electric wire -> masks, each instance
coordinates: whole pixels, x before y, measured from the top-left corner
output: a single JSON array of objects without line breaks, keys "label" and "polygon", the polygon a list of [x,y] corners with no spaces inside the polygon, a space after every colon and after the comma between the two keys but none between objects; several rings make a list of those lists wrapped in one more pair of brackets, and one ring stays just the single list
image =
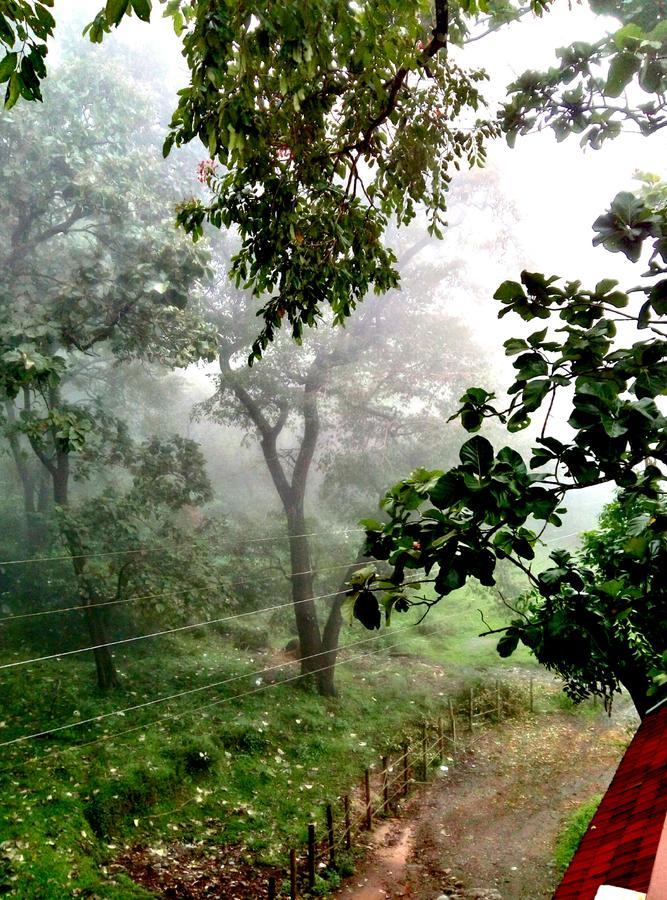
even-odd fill
[{"label": "electric wire", "polygon": [[[49,610],[32,611],[8,616],[0,618],[0,623],[67,612],[87,610],[96,608],[154,599],[159,599],[163,597],[178,596],[189,593],[189,589],[184,589],[126,598],[122,598],[95,603],[66,607],[61,607]],[[289,574],[283,573],[287,579],[310,574],[316,575],[326,572],[347,569],[357,564],[356,562],[328,567],[305,570]],[[240,581],[230,582],[220,586],[225,589],[242,585],[256,583],[260,578],[248,578]]]},{"label": "electric wire", "polygon": [[[65,554],[58,556],[47,556],[10,560],[0,560],[0,568],[8,566],[43,563],[105,557],[112,557],[122,555],[131,555],[158,552],[168,549],[167,545],[153,547],[142,547],[131,549],[111,551],[103,551],[81,554]],[[244,545],[261,543],[287,541],[297,538],[338,535],[345,534],[362,533],[365,529],[358,528],[346,529],[288,535],[247,539],[243,538],[221,542],[220,546],[236,545],[241,541]]]},{"label": "electric wire", "polygon": [[[4,768],[0,769],[0,775],[6,772],[15,773],[17,769],[35,762],[41,762],[54,756],[59,756],[64,753],[116,740],[129,734],[147,730],[167,720],[179,719],[250,696],[258,694],[267,689],[303,679],[305,675],[300,673],[273,683],[268,683],[247,691],[241,692],[228,697],[221,698],[181,712],[168,713],[149,722],[140,724],[81,743],[55,749],[38,756],[34,756]],[[367,658],[399,645],[400,641],[393,644],[337,661],[336,667]],[[332,668],[330,665],[307,672],[308,677]],[[433,633],[443,629],[433,629]],[[375,635],[376,639],[384,635]]]},{"label": "electric wire", "polygon": [[[7,741],[0,742],[0,749],[9,746],[32,739],[43,738],[51,734],[97,722],[116,716],[121,716],[127,713],[218,687],[246,678],[254,678],[268,674],[299,662],[306,661],[329,654],[331,650],[324,650],[296,660],[292,660],[249,673],[243,673],[215,682],[123,708],[58,726],[41,731],[23,735]],[[386,636],[383,632],[371,637],[352,642],[336,650],[345,650],[351,647],[371,642]],[[418,623],[402,627],[399,631],[409,630],[416,627]]]},{"label": "electric wire", "polygon": [[143,635],[139,635],[66,651],[46,655],[25,660],[21,660],[0,664],[0,670],[4,670],[18,667],[105,648],[127,644],[156,637],[160,637],[193,629],[231,621],[265,612],[269,612],[296,606],[300,604],[335,597],[348,593],[349,588],[331,593],[261,608],[207,621],[185,625]]}]

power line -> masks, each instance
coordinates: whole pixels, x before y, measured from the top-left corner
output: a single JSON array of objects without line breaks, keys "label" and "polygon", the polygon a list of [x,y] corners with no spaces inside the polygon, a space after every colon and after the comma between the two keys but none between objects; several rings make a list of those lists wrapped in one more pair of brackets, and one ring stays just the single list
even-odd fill
[{"label": "power line", "polygon": [[0,665],[0,670],[8,669],[96,650],[176,633],[225,622],[265,612],[274,611],[295,606],[299,604],[338,596],[347,593],[348,589],[331,593],[289,602],[240,613],[229,616],[181,626],[157,632],[112,641],[24,660],[17,661]]},{"label": "power line", "polygon": [[[150,722],[135,726],[79,744],[57,749],[38,757],[33,757],[0,770],[0,774],[8,771],[13,773],[19,768],[34,762],[40,762],[46,758],[59,755],[74,750],[80,750],[86,747],[117,739],[137,731],[146,730],[168,719],[178,719],[249,696],[257,694],[267,689],[302,679],[305,675],[299,674],[274,683],[270,683],[229,697],[219,699],[179,713],[169,713]],[[400,641],[391,645],[341,660],[336,663],[336,667],[374,655],[399,645]],[[314,675],[333,667],[326,666],[306,673],[310,675]],[[429,634],[434,634],[442,630],[442,628],[434,628]],[[412,626],[408,626],[400,631],[416,627],[420,622]],[[376,635],[376,639],[384,635]]]},{"label": "power line", "polygon": [[[52,562],[127,555],[158,552],[167,549],[167,545],[155,547],[142,547],[133,549],[112,551],[104,551],[82,554],[66,554],[58,556],[44,557],[36,557],[12,560],[0,560],[0,567],[35,563],[47,563]],[[326,536],[344,534],[363,533],[364,529],[357,528],[353,529],[346,529],[278,536],[249,539],[239,539],[239,541],[226,541],[217,546],[225,546],[234,545],[242,541],[243,545],[288,540],[296,538]]]},{"label": "power line", "polygon": [[[157,599],[170,596],[178,596],[189,593],[189,589],[184,589],[133,597],[117,599],[95,603],[16,614],[0,618],[0,623],[67,612],[85,610],[146,600]],[[311,569],[289,574],[283,573],[285,578],[292,578],[309,574],[317,575],[321,573],[347,569],[357,564],[353,563],[315,569]],[[224,589],[258,582],[259,578],[250,578],[221,585]]]},{"label": "power line", "polygon": [[572,537],[580,537],[582,532],[574,532],[564,535],[560,535],[557,537],[542,541],[543,544],[551,544],[560,542]]},{"label": "power line", "polygon": [[[252,678],[265,675],[281,669],[298,662],[302,662],[355,646],[375,641],[385,636],[386,632],[382,632],[377,635],[359,640],[338,648],[334,651],[324,650],[296,660],[292,660],[252,672],[239,674],[222,680],[155,699],[91,717],[30,734],[23,735],[8,741],[0,742],[0,748],[9,746],[29,740],[44,737],[65,730],[79,727],[113,717],[183,697],[226,685],[245,678]],[[418,622],[398,630],[403,631],[417,627]]]}]

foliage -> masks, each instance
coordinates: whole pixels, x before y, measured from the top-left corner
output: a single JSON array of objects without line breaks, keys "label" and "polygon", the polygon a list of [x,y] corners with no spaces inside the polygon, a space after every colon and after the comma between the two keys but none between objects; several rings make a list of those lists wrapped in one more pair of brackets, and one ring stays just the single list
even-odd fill
[{"label": "foliage", "polygon": [[[591,7],[597,14],[614,16],[622,22],[619,29],[592,43],[579,41],[558,51],[559,64],[545,72],[526,71],[508,88],[512,98],[503,106],[502,127],[511,145],[518,135],[546,127],[551,128],[559,141],[571,134],[580,134],[582,146],[600,147],[604,141],[616,137],[626,125],[646,136],[667,126],[665,91],[667,85],[667,25],[664,20],[664,10],[660,0],[591,0]],[[626,98],[638,93],[643,101],[633,105]]]},{"label": "foliage", "polygon": [[[529,611],[504,628],[498,652],[509,656],[522,640],[543,663],[563,676],[567,689],[577,700],[596,692],[608,698],[623,684],[642,713],[649,704],[649,669],[659,665],[664,645],[664,603],[652,568],[654,556],[661,557],[663,522],[661,501],[664,479],[660,465],[667,462],[665,419],[655,400],[667,391],[667,343],[663,326],[667,265],[664,209],[655,209],[639,197],[647,227],[629,235],[625,221],[608,214],[606,243],[635,259],[635,244],[653,244],[647,283],[624,294],[613,280],[603,280],[592,289],[523,271],[520,282],[505,282],[495,294],[502,306],[499,316],[512,312],[526,321],[558,319],[560,326],[554,334],[545,329],[505,342],[506,353],[515,359],[516,380],[509,390],[510,405],[498,410],[493,393],[473,387],[463,395],[459,415],[466,430],[477,433],[486,418],[499,420],[511,433],[527,428],[534,414],[544,409],[544,422],[529,460],[508,446],[496,451],[487,438],[477,434],[460,447],[460,464],[446,471],[418,470],[389,490],[382,503],[389,522],[366,521],[369,553],[393,566],[391,578],[370,574],[364,586],[365,622],[374,620],[371,608],[404,611],[417,602],[433,603],[462,586],[470,576],[492,586],[497,560],[507,559],[528,576],[537,599]],[[622,504],[653,503],[655,514],[637,534],[639,559],[625,555],[617,561],[622,570],[600,580],[603,564],[592,570],[561,549],[551,553],[552,566],[536,574],[531,567],[540,534],[533,523],[559,525],[564,497],[592,484],[615,483],[623,490]],[[547,433],[555,396],[571,390],[571,440],[560,440]],[[645,332],[648,336],[631,344],[614,342],[617,321]],[[436,601],[416,600],[424,579],[409,574],[424,569],[435,589]],[[653,598],[646,578],[648,570],[658,591]],[[619,242],[631,236],[630,247]],[[662,196],[654,187],[651,196]]]},{"label": "foliage", "polygon": [[[212,336],[186,304],[193,285],[206,274],[206,259],[168,225],[169,199],[164,187],[176,191],[177,167],[164,167],[155,143],[154,130],[158,113],[145,90],[129,75],[121,60],[100,71],[89,57],[63,65],[44,108],[5,114],[0,127],[0,144],[5,162],[0,172],[3,248],[0,269],[4,297],[0,317],[0,393],[12,417],[7,429],[18,439],[23,436],[47,468],[55,466],[58,454],[80,453],[91,439],[124,426],[111,420],[91,387],[109,360],[140,360],[182,367],[213,352]],[[86,398],[69,399],[64,391],[84,371]]]},{"label": "foliage", "polygon": [[[323,822],[324,804],[336,800],[357,781],[365,765],[377,764],[383,751],[397,752],[404,735],[418,736],[417,721],[431,710],[442,681],[419,678],[409,705],[401,702],[422,664],[398,672],[395,663],[372,657],[352,674],[350,665],[340,668],[346,701],[324,701],[313,693],[299,692],[298,708],[290,684],[224,704],[215,702],[256,686],[250,675],[262,666],[255,653],[239,653],[215,634],[193,645],[191,638],[172,641],[148,655],[119,647],[119,668],[132,688],[124,701],[97,696],[86,689],[88,677],[85,662],[71,659],[60,673],[43,669],[31,675],[30,690],[21,676],[3,679],[2,710],[9,727],[3,730],[3,740],[34,722],[61,722],[84,718],[147,699],[246,673],[247,680],[162,707],[144,709],[106,722],[107,728],[93,725],[57,735],[48,742],[6,750],[3,778],[3,846],[0,857],[0,885],[12,887],[20,877],[22,899],[53,900],[80,888],[113,899],[145,896],[111,864],[125,845],[138,844],[166,850],[174,842],[203,841],[211,855],[228,845],[241,845],[246,859],[284,866],[287,847],[303,845],[307,821]],[[113,740],[111,733],[136,726],[136,732]],[[103,741],[81,749],[65,749],[101,737]],[[173,715],[154,726],[157,712]],[[192,712],[205,703],[213,704],[204,712]],[[21,765],[32,755],[41,759]]]},{"label": "foliage", "polygon": [[0,7],[0,45],[6,53],[0,61],[0,84],[7,82],[5,97],[5,108],[10,110],[21,96],[26,100],[41,100],[40,80],[46,76],[45,58],[47,54],[47,39],[53,35],[56,21],[50,11],[53,7],[55,0],[40,0],[36,2],[29,0],[6,0]]}]

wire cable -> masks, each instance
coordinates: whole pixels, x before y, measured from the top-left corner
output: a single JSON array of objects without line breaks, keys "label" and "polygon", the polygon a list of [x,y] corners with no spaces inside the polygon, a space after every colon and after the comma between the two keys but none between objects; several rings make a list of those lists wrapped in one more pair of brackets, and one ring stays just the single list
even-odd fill
[{"label": "wire cable", "polygon": [[[157,599],[172,596],[178,596],[189,593],[188,589],[184,589],[127,598],[123,598],[88,604],[22,613],[0,618],[0,623],[29,618],[38,617],[60,613],[84,610],[146,600]],[[355,565],[356,563],[347,564],[308,570],[289,574],[284,573],[284,577],[293,578],[309,574],[317,575],[321,573],[347,569]],[[260,578],[251,578],[220,585],[225,589],[242,585],[256,583]]]},{"label": "wire cable", "polygon": [[[215,700],[191,709],[173,713],[168,713],[148,723],[144,723],[110,734],[106,734],[92,740],[62,748],[58,748],[42,755],[29,758],[11,766],[0,769],[0,774],[7,772],[13,773],[19,768],[34,762],[40,762],[53,756],[59,756],[66,752],[77,750],[108,741],[112,741],[138,731],[146,730],[167,720],[179,719],[191,715],[237,700],[260,693],[264,690],[281,685],[303,679],[305,675],[300,673],[273,683],[269,683],[241,693]],[[337,661],[336,667],[369,657],[399,645],[400,641],[388,646]],[[307,672],[308,677],[332,668],[330,665]],[[377,634],[376,639],[381,636]]]},{"label": "wire cable", "polygon": [[[104,551],[81,554],[65,554],[58,556],[38,557],[10,560],[0,560],[0,567],[28,564],[32,564],[105,557],[112,557],[122,555],[129,555],[158,552],[169,548],[165,545],[154,547],[143,547],[132,549],[112,551]],[[241,541],[244,545],[271,542],[288,541],[295,538],[326,536],[344,534],[361,533],[366,531],[360,528],[345,529],[320,532],[316,532],[249,539],[241,539],[222,542],[219,546],[235,545]]]},{"label": "wire cable", "polygon": [[[329,654],[331,650],[324,650],[315,654],[271,666],[267,668],[248,673],[244,673],[202,686],[181,691],[173,694],[80,720],[41,731],[23,735],[7,741],[0,742],[0,748],[6,747],[32,739],[43,738],[51,734],[97,722],[116,716],[122,716],[127,713],[218,687],[246,678],[253,678],[271,673],[296,663],[309,660]],[[337,649],[337,651],[377,640],[385,636],[385,631],[380,634],[353,642]],[[400,631],[408,630],[417,627],[418,622],[411,625],[402,627]]]},{"label": "wire cable", "polygon": [[295,606],[300,604],[338,596],[348,593],[348,589],[344,590],[267,607],[256,610],[239,613],[229,616],[181,626],[165,630],[85,647],[14,662],[1,664],[0,670],[4,670],[96,650],[130,643],[155,637],[159,637],[233,620],[254,615],[265,612],[269,612]]}]

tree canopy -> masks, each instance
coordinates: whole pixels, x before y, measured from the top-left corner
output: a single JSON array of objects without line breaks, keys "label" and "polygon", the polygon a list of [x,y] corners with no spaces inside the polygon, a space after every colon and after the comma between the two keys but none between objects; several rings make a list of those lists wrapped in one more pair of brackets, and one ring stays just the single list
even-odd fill
[{"label": "tree canopy", "polygon": [[[366,521],[369,554],[391,563],[394,573],[379,580],[373,571],[354,599],[357,618],[378,625],[379,609],[406,611],[415,602],[435,602],[464,585],[470,576],[492,586],[497,560],[506,559],[528,576],[535,595],[530,611],[504,628],[498,651],[508,656],[522,640],[541,661],[563,675],[570,693],[579,699],[593,692],[609,698],[621,683],[629,690],[640,713],[648,709],[651,686],[649,671],[663,665],[665,633],[655,612],[663,606],[660,590],[637,562],[648,552],[650,566],[659,561],[664,520],[660,513],[647,519],[642,534],[625,536],[640,552],[636,559],[630,549],[623,572],[610,577],[605,560],[598,560],[597,574],[586,567],[592,547],[581,562],[562,549],[551,553],[552,566],[535,573],[532,562],[546,524],[559,525],[566,497],[594,484],[611,483],[622,488],[621,504],[663,502],[666,420],[656,401],[667,392],[667,344],[665,330],[667,275],[665,186],[652,180],[644,192],[619,194],[595,224],[596,242],[635,261],[647,243],[651,249],[645,283],[623,292],[614,280],[604,280],[587,290],[578,283],[524,271],[520,282],[506,281],[496,292],[501,317],[511,313],[528,322],[537,320],[547,325],[525,338],[512,338],[505,342],[506,353],[514,358],[515,381],[508,391],[509,403],[499,408],[494,394],[478,386],[466,390],[457,415],[468,432],[478,432],[487,418],[503,423],[511,434],[526,429],[537,414],[543,420],[529,459],[508,446],[496,451],[488,439],[477,433],[460,448],[460,464],[446,471],[419,470],[390,489],[382,503],[390,522]],[[556,397],[570,391],[572,439],[558,439],[551,432],[550,418]],[[424,570],[436,593],[433,601],[419,597],[423,579],[410,577],[410,570]],[[644,331],[640,341],[616,340],[618,328]],[[639,656],[627,632],[634,631],[650,650]]]}]

